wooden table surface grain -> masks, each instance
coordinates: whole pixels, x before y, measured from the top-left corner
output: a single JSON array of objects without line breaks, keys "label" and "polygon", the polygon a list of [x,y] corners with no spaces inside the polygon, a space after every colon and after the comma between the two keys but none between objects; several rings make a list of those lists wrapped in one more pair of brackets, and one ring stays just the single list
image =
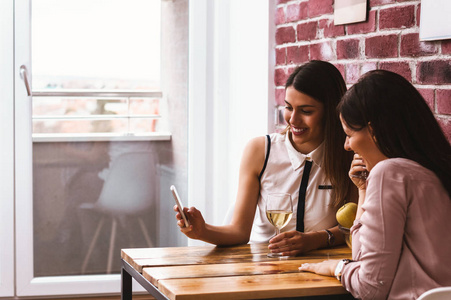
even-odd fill
[{"label": "wooden table surface grain", "polygon": [[320,295],[343,294],[347,293],[340,283],[336,278],[307,273],[298,271],[298,267],[304,262],[318,262],[329,259],[342,259],[351,257],[351,250],[345,246],[341,246],[331,249],[324,249],[312,251],[301,256],[286,259],[272,258],[267,257],[268,249],[266,244],[249,244],[233,247],[218,247],[212,246],[127,249],[122,249],[122,259],[128,263],[168,298],[174,300],[209,299],[264,299],[288,297],[296,297]]}]

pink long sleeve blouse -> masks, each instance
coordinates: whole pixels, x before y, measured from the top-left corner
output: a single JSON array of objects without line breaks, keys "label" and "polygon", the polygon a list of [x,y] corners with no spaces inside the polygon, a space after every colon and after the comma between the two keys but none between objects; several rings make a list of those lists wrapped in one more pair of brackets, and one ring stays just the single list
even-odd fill
[{"label": "pink long sleeve blouse", "polygon": [[355,297],[361,299],[417,299],[424,291],[441,286],[451,286],[451,199],[438,178],[433,172],[410,160],[398,158],[381,161],[372,169],[367,182],[366,197],[362,207],[364,211],[360,219],[355,221],[351,229],[352,239],[352,256],[354,261],[344,266],[342,273],[342,284]]}]

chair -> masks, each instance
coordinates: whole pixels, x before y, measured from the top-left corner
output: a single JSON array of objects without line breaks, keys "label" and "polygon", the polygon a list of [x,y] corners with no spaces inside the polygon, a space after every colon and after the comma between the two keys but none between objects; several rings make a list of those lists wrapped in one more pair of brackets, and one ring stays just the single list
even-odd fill
[{"label": "chair", "polygon": [[112,227],[109,246],[107,269],[107,273],[111,273],[112,267],[113,250],[116,236],[117,222],[122,221],[128,216],[132,216],[136,217],[148,246],[152,247],[153,245],[141,216],[152,207],[156,193],[155,189],[158,185],[156,183],[156,169],[153,155],[149,152],[134,152],[119,155],[112,163],[98,200],[94,203],[84,203],[79,208],[93,210],[103,215],[98,224],[82,265],[82,274],[85,273],[89,260],[100,233],[106,217],[112,218]]},{"label": "chair", "polygon": [[447,300],[451,299],[451,286],[447,286],[449,287],[441,287],[432,289],[423,293],[417,300]]}]

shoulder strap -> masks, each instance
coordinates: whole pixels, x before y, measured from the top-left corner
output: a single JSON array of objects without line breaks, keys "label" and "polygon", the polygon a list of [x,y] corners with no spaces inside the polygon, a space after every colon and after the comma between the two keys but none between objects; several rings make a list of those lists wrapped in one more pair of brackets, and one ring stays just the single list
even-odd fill
[{"label": "shoulder strap", "polygon": [[265,160],[264,165],[259,175],[259,181],[260,181],[266,167],[270,152],[271,146],[271,140],[269,135],[266,135],[267,141],[267,148]]}]

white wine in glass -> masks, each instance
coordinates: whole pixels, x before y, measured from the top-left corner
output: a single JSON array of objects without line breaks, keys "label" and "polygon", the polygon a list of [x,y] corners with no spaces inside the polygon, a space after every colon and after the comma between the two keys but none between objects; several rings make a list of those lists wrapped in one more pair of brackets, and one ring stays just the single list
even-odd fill
[{"label": "white wine in glass", "polygon": [[[269,222],[275,227],[276,232],[275,236],[279,234],[281,229],[285,227],[292,218],[293,210],[293,206],[292,202],[291,195],[286,193],[272,193],[267,196],[266,211],[266,215]],[[268,253],[268,257],[283,257],[281,253]]]}]

